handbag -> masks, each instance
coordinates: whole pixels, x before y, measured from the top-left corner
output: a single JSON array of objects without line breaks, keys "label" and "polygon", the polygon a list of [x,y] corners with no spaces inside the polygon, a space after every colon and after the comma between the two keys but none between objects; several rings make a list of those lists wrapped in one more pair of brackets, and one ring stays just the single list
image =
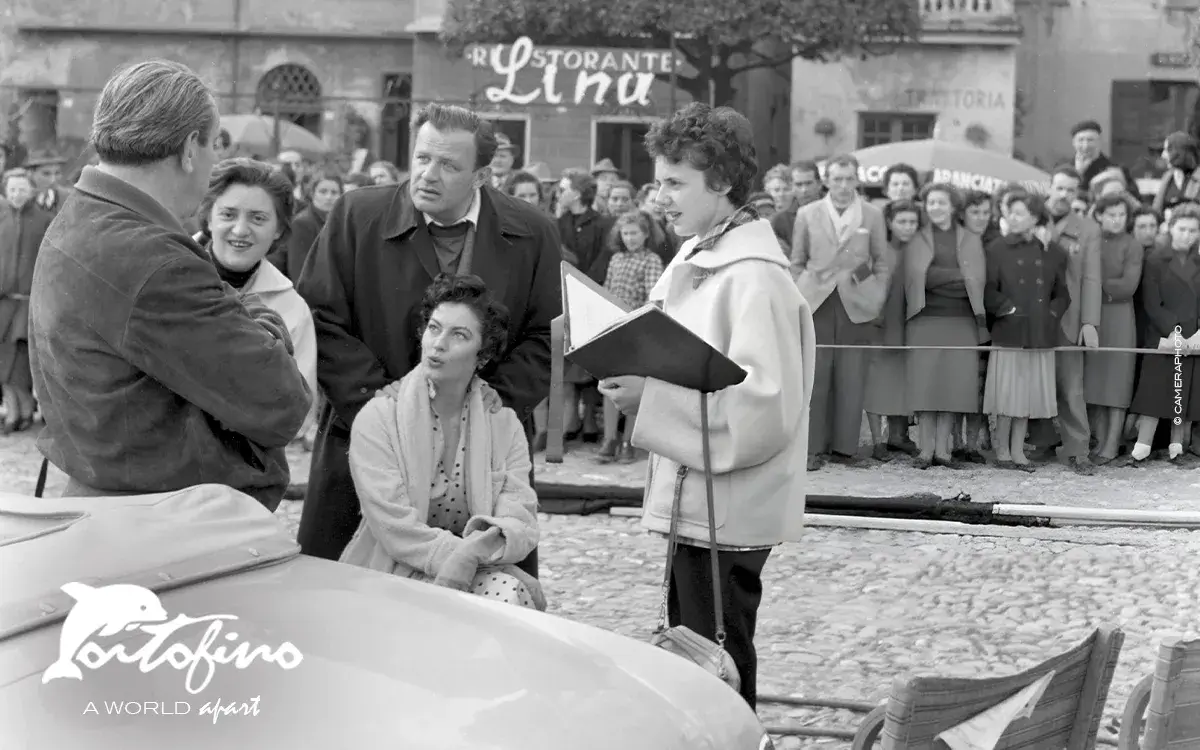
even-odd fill
[{"label": "handbag", "polygon": [[712,475],[708,424],[707,393],[700,392],[700,407],[705,486],[708,515],[709,549],[710,555],[716,642],[709,640],[684,625],[668,627],[668,606],[671,574],[677,543],[683,472],[677,481],[671,516],[666,562],[658,624],[651,637],[651,644],[690,661],[720,679],[736,691],[740,691],[740,676],[735,663],[724,647],[726,636],[724,623],[715,526],[714,495]]}]

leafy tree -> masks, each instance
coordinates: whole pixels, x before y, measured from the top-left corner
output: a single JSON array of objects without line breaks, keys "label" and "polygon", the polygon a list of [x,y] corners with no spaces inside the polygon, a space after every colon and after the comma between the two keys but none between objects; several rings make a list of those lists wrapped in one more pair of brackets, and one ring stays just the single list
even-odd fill
[{"label": "leafy tree", "polygon": [[917,38],[921,25],[917,0],[694,0],[688,4],[662,0],[448,0],[441,37],[452,54],[460,54],[471,43],[509,43],[524,35],[539,44],[669,48],[671,31],[676,34],[678,51],[697,73],[692,75],[677,74],[679,87],[701,101],[712,99],[718,104],[729,104],[734,96],[733,77],[754,68],[772,68],[798,58],[825,62],[849,54],[869,55],[885,53],[896,45]]}]

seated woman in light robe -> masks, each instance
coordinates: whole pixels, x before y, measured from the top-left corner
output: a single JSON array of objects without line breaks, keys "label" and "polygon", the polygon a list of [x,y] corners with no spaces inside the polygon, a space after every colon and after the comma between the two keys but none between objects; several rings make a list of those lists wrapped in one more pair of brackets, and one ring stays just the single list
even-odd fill
[{"label": "seated woman in light robe", "polygon": [[544,610],[545,606],[539,584],[515,566],[538,545],[537,497],[529,482],[530,460],[526,436],[514,410],[497,407],[499,399],[476,373],[504,349],[508,312],[491,296],[478,276],[439,276],[427,290],[422,306],[421,362],[397,384],[368,402],[353,422],[348,460],[364,518],[340,561]]}]

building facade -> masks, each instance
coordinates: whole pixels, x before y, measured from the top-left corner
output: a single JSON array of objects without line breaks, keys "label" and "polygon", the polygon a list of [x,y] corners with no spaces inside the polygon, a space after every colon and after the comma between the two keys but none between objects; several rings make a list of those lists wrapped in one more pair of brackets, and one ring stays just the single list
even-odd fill
[{"label": "building facade", "polygon": [[[26,149],[54,146],[72,156],[85,144],[96,98],[112,71],[125,64],[154,57],[179,60],[197,71],[217,91],[222,114],[276,114],[315,133],[343,159],[360,147],[405,169],[409,160],[411,118],[415,108],[432,101],[462,103],[489,113],[522,150],[520,163],[545,161],[555,174],[569,166],[586,167],[608,157],[637,181],[647,181],[652,171],[639,142],[650,122],[689,98],[682,90],[674,97],[661,74],[670,69],[666,50],[547,49],[533,41],[471,48],[464,57],[450,58],[438,39],[445,0],[343,0],[339,2],[252,0],[46,0],[40,3],[12,2],[0,25],[0,109]],[[741,87],[739,107],[753,115],[764,157],[786,160],[788,140],[787,82],[775,71],[753,71]],[[547,79],[547,53],[558,63]]]},{"label": "building facade", "polygon": [[913,0],[921,4],[923,33],[919,42],[864,59],[848,58],[830,64],[795,59],[792,69],[792,158],[824,159],[832,155],[884,143],[933,137],[936,126],[938,137],[1008,153],[1014,145],[1014,113],[1017,105],[1016,86],[1017,47],[1021,42],[1021,29],[1011,0]]},{"label": "building facade", "polygon": [[1200,7],[1200,0],[1107,0],[1098,3],[1079,0],[1045,0],[1024,3],[1018,8],[1025,31],[1025,41],[1018,53],[1018,84],[1025,106],[1018,149],[1046,166],[1072,158],[1070,127],[1085,118],[1101,123],[1103,148],[1112,158],[1143,176],[1162,168],[1156,164],[1165,135],[1185,128],[1197,102],[1197,69],[1190,58],[1187,40],[1189,25]]}]

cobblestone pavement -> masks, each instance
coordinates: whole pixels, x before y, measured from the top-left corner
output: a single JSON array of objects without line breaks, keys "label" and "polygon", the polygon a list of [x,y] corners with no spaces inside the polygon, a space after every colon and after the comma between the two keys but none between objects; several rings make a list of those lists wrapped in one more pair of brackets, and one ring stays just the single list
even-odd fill
[{"label": "cobblestone pavement", "polygon": [[[1072,542],[1043,539],[1051,533],[1031,529],[1025,539],[812,528],[803,541],[774,550],[764,573],[764,595],[757,638],[761,692],[877,701],[883,698],[894,676],[916,673],[979,677],[1019,671],[1077,643],[1095,627],[1110,623],[1126,630],[1126,644],[1110,695],[1104,726],[1112,726],[1135,682],[1151,671],[1158,642],[1167,635],[1200,635],[1200,532],[1113,529],[1057,531],[1075,536]],[[543,515],[542,573],[552,613],[644,640],[655,622],[665,543],[641,532],[636,520],[600,514],[586,517]],[[884,495],[904,491],[967,492],[977,499],[1035,500],[1048,503],[1120,507],[1200,508],[1195,491],[1200,475],[1159,464],[1142,470],[1110,470],[1086,479],[1054,465],[1029,476],[989,469],[921,471],[894,463],[865,470],[827,469],[812,475],[812,492]],[[539,477],[544,481],[589,483],[603,481],[638,486],[645,464],[601,468],[578,449],[561,464],[547,466],[539,455]],[[31,492],[39,458],[29,437],[0,437],[0,489]],[[852,727],[857,717],[844,712],[763,707],[763,722]],[[293,475],[301,482],[307,473],[308,454],[292,450]],[[294,530],[302,503],[284,502],[278,513]],[[845,745],[837,741],[787,739],[782,748]],[[52,476],[50,492],[61,486],[61,477]]]}]

